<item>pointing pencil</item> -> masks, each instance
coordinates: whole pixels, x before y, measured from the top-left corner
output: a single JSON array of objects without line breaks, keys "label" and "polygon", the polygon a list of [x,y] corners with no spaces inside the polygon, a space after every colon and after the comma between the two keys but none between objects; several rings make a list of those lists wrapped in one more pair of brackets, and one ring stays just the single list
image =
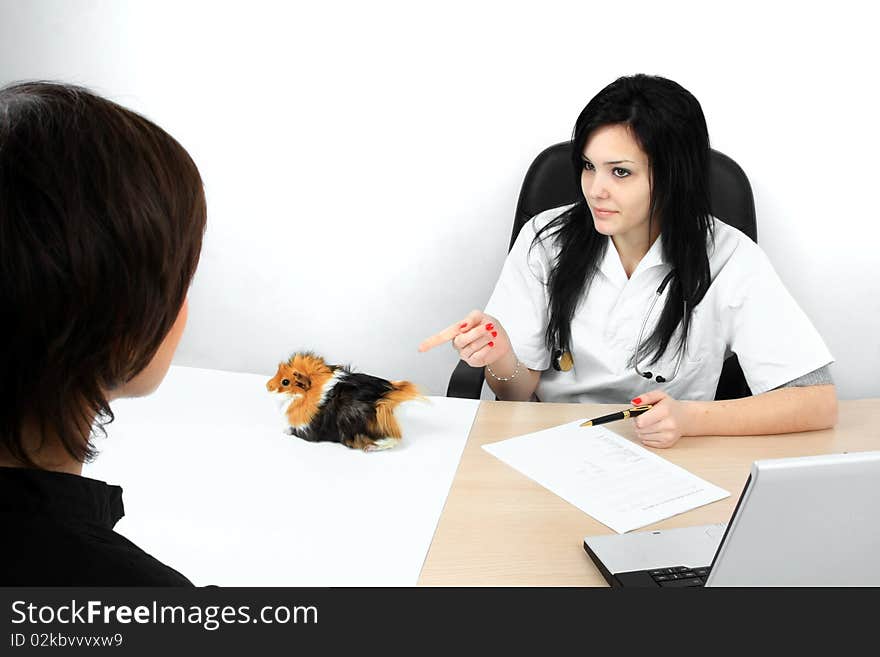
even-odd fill
[{"label": "pointing pencil", "polygon": [[650,404],[633,407],[625,410],[595,418],[584,422],[579,426],[584,427],[593,426],[637,416],[651,409],[653,405]]}]

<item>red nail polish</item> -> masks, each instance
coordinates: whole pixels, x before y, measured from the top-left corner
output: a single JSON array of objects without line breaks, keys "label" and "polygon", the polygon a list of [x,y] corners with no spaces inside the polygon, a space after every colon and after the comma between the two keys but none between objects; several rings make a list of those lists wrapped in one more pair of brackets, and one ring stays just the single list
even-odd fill
[{"label": "red nail polish", "polygon": [[497,333],[496,331],[492,331],[491,333],[492,337],[497,337]]},{"label": "red nail polish", "polygon": [[631,400],[633,404],[641,404],[641,400],[642,401],[640,397],[638,397]]},{"label": "red nail polish", "polygon": [[466,327],[467,325],[467,323],[464,323],[459,326],[460,330],[461,329]]},{"label": "red nail polish", "polygon": [[487,324],[486,323],[485,327],[487,331],[490,331],[494,329],[494,325],[491,323]]},{"label": "red nail polish", "polygon": [[488,344],[489,347],[493,347],[494,346],[494,342],[491,342],[491,340]]}]

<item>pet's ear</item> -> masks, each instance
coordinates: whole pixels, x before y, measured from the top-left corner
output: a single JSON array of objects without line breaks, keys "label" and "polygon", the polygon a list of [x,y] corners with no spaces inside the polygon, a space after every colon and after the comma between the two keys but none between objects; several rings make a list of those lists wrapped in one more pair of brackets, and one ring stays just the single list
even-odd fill
[{"label": "pet's ear", "polygon": [[294,371],[293,374],[295,386],[300,388],[305,391],[309,390],[311,386],[311,382],[310,378],[306,375],[298,371]]}]

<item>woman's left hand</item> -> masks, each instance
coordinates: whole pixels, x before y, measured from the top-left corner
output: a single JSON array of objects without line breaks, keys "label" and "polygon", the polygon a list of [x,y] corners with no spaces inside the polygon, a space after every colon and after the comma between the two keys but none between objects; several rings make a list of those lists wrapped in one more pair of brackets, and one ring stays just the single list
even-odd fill
[{"label": "woman's left hand", "polygon": [[655,448],[667,448],[673,446],[683,435],[687,435],[687,403],[676,400],[661,390],[655,390],[644,394],[632,400],[634,405],[653,405],[652,409],[634,418],[637,436],[644,445]]}]

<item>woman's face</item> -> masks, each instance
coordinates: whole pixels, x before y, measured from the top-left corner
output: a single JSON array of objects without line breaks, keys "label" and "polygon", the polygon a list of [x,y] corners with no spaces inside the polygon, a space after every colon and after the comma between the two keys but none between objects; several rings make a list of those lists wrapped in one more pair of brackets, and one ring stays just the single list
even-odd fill
[{"label": "woman's face", "polygon": [[582,153],[583,167],[581,178],[582,189],[592,214],[596,230],[602,234],[632,241],[634,237],[648,238],[647,225],[650,212],[651,177],[648,158],[632,135],[628,127],[620,123],[597,128],[587,139]]}]

